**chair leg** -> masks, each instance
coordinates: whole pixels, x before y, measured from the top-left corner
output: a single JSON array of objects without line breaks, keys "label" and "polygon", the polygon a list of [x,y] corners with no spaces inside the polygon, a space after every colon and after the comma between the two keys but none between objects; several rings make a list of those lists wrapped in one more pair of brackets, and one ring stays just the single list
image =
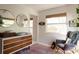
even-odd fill
[{"label": "chair leg", "polygon": [[56,45],[56,53],[57,53],[59,49]]},{"label": "chair leg", "polygon": [[75,54],[76,48],[75,46],[74,50],[70,51],[74,54]]},{"label": "chair leg", "polygon": [[65,55],[65,51],[64,49],[64,53]]},{"label": "chair leg", "polygon": [[[59,50],[59,47],[56,46],[56,54]],[[65,55],[65,50],[62,49],[62,50]]]},{"label": "chair leg", "polygon": [[74,53],[76,52],[72,51],[73,54],[76,54]]}]

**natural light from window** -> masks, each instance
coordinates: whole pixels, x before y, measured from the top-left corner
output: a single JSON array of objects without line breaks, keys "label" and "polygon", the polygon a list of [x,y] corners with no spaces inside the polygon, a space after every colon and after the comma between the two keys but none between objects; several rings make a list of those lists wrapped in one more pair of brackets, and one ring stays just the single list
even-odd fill
[{"label": "natural light from window", "polygon": [[46,20],[47,24],[46,28],[46,32],[52,32],[50,33],[54,32],[62,34],[66,34],[67,32],[66,17],[67,16],[62,16],[60,17],[55,17],[47,18]]},{"label": "natural light from window", "polygon": [[3,20],[3,23],[5,23],[1,26],[7,27],[13,24],[14,24],[14,20]]},{"label": "natural light from window", "polygon": [[[24,21],[24,27],[28,28],[29,29],[31,34],[32,34],[33,30],[33,20],[30,20],[30,24],[28,21]],[[26,25],[29,23],[29,26]]]}]

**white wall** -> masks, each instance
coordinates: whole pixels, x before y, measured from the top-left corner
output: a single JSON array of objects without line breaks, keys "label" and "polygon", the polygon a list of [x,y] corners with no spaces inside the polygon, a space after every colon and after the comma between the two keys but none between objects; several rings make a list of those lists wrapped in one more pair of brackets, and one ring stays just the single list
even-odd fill
[{"label": "white wall", "polygon": [[[53,8],[39,12],[39,18],[38,22],[43,21],[45,22],[45,16],[48,15],[60,13],[62,13],[66,12],[67,14],[67,24],[68,30],[73,30],[73,31],[77,29],[73,27],[69,27],[68,25],[68,21],[73,19],[76,18],[76,12],[75,7],[76,9],[77,5],[65,5],[65,6],[54,8]],[[39,37],[38,42],[45,43],[45,44],[49,44],[49,45],[54,41],[57,39],[65,39],[65,36],[57,34],[58,33],[46,33],[46,25],[44,26],[38,26],[39,28]]]},{"label": "white wall", "polygon": [[[25,14],[29,19],[30,15],[38,15],[37,12],[36,12],[32,9],[28,7],[27,7],[24,5],[15,5],[17,4],[12,5],[6,4],[2,4],[4,5],[0,5],[0,9],[6,9],[11,11],[15,18],[17,18],[15,17],[19,14]],[[2,32],[8,30],[13,30],[15,32],[28,32],[29,31],[28,28],[20,27],[16,24],[16,21],[12,26],[5,28],[0,28],[0,32]]]}]

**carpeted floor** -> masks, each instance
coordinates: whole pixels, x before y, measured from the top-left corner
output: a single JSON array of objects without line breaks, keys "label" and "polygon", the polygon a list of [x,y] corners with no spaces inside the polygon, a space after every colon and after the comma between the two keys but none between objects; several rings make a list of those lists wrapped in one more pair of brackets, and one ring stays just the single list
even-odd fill
[{"label": "carpeted floor", "polygon": [[[34,44],[27,48],[25,48],[19,51],[14,53],[15,54],[63,54],[63,52],[60,48],[57,53],[56,49],[53,49],[47,46],[40,44],[36,43],[38,44]],[[72,54],[72,52],[71,51],[67,51],[66,54]]]}]

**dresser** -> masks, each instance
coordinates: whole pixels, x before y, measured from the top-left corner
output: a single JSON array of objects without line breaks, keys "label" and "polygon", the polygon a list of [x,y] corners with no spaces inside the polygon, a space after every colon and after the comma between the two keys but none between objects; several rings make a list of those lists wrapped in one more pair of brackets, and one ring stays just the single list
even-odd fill
[{"label": "dresser", "polygon": [[32,44],[32,35],[26,35],[22,36],[18,36],[9,38],[3,39],[3,54],[9,54],[17,51],[23,48]]}]

